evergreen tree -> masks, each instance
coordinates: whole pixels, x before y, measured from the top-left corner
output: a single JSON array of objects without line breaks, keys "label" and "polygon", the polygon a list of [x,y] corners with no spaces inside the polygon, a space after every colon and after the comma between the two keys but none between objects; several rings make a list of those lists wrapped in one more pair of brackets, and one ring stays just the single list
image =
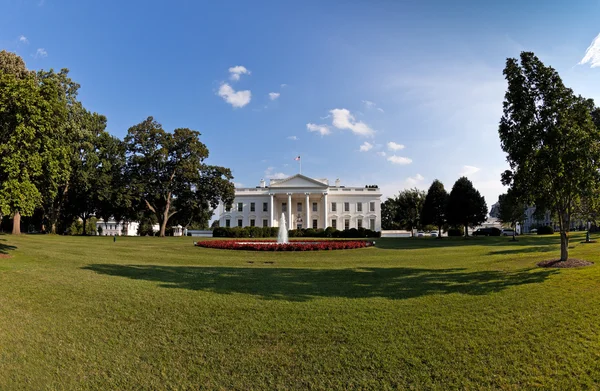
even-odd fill
[{"label": "evergreen tree", "polygon": [[487,210],[487,206],[484,198],[473,186],[471,181],[465,177],[461,177],[455,183],[449,195],[446,214],[448,222],[452,225],[459,226],[463,226],[465,231],[465,236],[468,236],[468,226],[473,227],[481,224],[486,220]]}]

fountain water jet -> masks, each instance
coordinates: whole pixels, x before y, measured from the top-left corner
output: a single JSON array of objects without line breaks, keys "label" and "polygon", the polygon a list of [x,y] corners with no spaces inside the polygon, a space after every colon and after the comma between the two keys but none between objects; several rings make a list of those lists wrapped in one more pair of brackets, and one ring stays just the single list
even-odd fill
[{"label": "fountain water jet", "polygon": [[288,233],[286,221],[284,212],[283,214],[282,212],[279,222],[279,229],[278,234],[277,243],[288,243]]}]

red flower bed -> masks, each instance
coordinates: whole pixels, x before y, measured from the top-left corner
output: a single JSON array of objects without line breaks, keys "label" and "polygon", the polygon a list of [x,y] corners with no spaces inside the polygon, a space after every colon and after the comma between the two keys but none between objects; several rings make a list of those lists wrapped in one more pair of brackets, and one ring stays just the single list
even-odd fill
[{"label": "red flower bed", "polygon": [[308,251],[329,250],[352,249],[368,247],[375,245],[374,241],[366,241],[362,240],[358,241],[333,240],[327,241],[307,241],[291,242],[283,244],[277,244],[274,240],[256,241],[251,242],[246,240],[208,240],[195,242],[195,246],[209,248],[238,250],[261,251]]}]

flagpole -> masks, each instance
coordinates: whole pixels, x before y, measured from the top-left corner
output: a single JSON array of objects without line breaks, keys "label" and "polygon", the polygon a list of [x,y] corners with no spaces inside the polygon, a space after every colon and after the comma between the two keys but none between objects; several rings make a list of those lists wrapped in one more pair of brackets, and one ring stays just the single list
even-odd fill
[{"label": "flagpole", "polygon": [[301,163],[302,161],[300,156],[299,162],[300,170],[300,174],[302,174],[302,167]]}]

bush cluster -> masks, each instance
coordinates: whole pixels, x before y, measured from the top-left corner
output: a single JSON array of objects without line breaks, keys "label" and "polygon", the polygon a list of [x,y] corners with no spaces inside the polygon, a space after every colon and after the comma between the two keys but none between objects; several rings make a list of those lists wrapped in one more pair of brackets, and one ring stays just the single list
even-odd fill
[{"label": "bush cluster", "polygon": [[[327,230],[310,228],[292,230],[288,231],[289,238],[302,237],[327,238],[376,238],[380,237],[380,232],[362,228],[358,229],[354,228],[348,230],[340,231],[328,226]],[[277,237],[279,229],[278,227],[234,227],[230,228],[218,227],[213,229],[213,237],[242,238],[258,238]]]},{"label": "bush cluster", "polygon": [[553,228],[550,226],[542,226],[538,228],[537,233],[539,235],[546,235],[553,234],[554,232]]},{"label": "bush cluster", "polygon": [[462,234],[464,234],[462,229],[455,228],[451,228],[447,230],[447,235],[450,237],[459,237],[464,235]]}]

